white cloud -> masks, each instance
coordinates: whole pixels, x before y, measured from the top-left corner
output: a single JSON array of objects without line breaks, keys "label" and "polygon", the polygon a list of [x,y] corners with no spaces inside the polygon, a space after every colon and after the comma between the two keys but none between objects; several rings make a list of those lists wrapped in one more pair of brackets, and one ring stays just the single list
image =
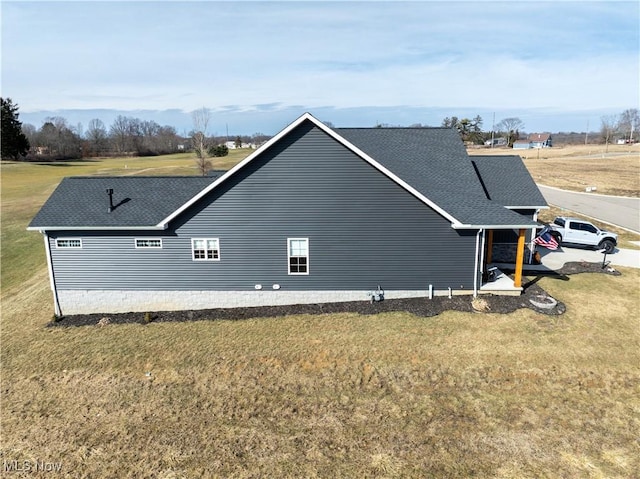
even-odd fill
[{"label": "white cloud", "polygon": [[633,107],[639,103],[638,3],[567,2],[546,4],[543,10],[537,2],[455,2],[332,3],[318,2],[257,3],[213,2],[149,2],[20,4],[3,2],[3,95],[13,97],[24,111],[67,108],[170,109],[192,110],[204,105],[215,109],[234,104],[248,109],[260,104],[331,106],[337,108],[413,106],[418,107],[556,108],[569,110]]}]

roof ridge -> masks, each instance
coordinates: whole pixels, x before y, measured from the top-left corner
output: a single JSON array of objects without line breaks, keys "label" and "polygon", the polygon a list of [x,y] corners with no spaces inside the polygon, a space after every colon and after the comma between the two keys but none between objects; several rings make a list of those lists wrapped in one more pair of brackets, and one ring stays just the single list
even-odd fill
[{"label": "roof ridge", "polygon": [[[76,176],[66,176],[62,179],[81,179],[85,180],[90,179],[113,179],[128,178],[135,179],[133,178],[142,179],[175,178],[196,178],[194,179],[212,178],[211,176],[191,175],[120,175],[98,176],[97,175],[87,176],[80,175]],[[216,170],[220,173],[226,173],[227,170]]]},{"label": "roof ridge", "polygon": [[407,126],[408,127],[399,126],[385,127],[335,127],[331,129],[336,130],[395,130],[451,130],[454,129],[450,127],[432,126],[427,126],[421,127]]}]

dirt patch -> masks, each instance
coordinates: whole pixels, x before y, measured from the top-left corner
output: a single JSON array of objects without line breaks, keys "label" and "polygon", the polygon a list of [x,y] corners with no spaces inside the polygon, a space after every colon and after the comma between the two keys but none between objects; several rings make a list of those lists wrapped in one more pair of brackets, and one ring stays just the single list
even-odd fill
[{"label": "dirt patch", "polygon": [[481,295],[482,309],[475,306],[471,295],[447,297],[438,295],[431,300],[424,298],[390,299],[379,302],[359,301],[347,302],[237,308],[224,308],[197,310],[103,314],[69,315],[47,325],[51,327],[80,326],[134,323],[147,324],[151,322],[172,322],[210,320],[238,320],[254,318],[264,318],[291,315],[326,314],[351,312],[366,315],[373,315],[386,312],[403,311],[422,317],[435,316],[445,311],[481,312],[507,314],[522,308],[528,308],[545,315],[560,315],[566,311],[566,306],[556,298],[557,304],[552,308],[536,306],[541,298],[550,297],[536,282],[542,277],[555,277],[566,280],[568,275],[582,273],[594,273],[620,275],[618,271],[611,268],[603,269],[601,263],[574,262],[565,264],[562,269],[554,272],[529,274],[523,278],[523,294],[519,296]]}]

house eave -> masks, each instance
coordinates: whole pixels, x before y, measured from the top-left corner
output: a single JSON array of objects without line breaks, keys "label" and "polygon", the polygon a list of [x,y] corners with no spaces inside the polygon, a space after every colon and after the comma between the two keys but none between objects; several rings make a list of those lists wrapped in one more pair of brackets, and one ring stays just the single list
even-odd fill
[{"label": "house eave", "polygon": [[518,206],[511,205],[507,205],[504,207],[511,210],[518,209],[547,209],[551,208],[547,205],[542,206],[538,205],[516,205]]},{"label": "house eave", "polygon": [[481,229],[492,230],[515,229],[528,229],[533,228],[539,226],[535,223],[519,224],[460,224],[452,223],[452,228],[456,230],[476,230]]},{"label": "house eave", "polygon": [[151,226],[74,226],[76,227],[68,226],[32,226],[26,227],[27,231],[37,231],[41,232],[52,231],[146,231],[161,231],[167,228],[156,225]]}]

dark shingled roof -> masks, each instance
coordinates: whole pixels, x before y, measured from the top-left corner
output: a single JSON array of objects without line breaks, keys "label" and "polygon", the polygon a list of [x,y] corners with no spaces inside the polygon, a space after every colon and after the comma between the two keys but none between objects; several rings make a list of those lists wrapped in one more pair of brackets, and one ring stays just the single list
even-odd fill
[{"label": "dark shingled roof", "polygon": [[[119,177],[65,177],[50,197],[30,223],[30,229],[97,228],[151,227],[155,226],[198,193],[217,179],[218,174],[205,177],[139,177],[135,176]],[[109,197],[106,191],[113,188],[113,203],[115,207],[112,212],[108,213]]]},{"label": "dark shingled roof", "polygon": [[490,199],[509,207],[546,207],[547,203],[519,156],[510,155],[508,156],[472,156],[471,160],[475,166]]},{"label": "dark shingled roof", "polygon": [[458,133],[454,129],[442,128],[348,128],[333,130],[368,155],[452,216],[462,224],[469,225],[521,225],[529,222],[520,215],[507,209],[498,201],[490,201],[486,195]]},{"label": "dark shingled roof", "polygon": [[[515,227],[536,226],[533,222],[503,206],[514,206],[514,200],[522,197],[522,206],[546,205],[520,159],[512,160],[511,168],[505,170],[496,158],[471,161],[457,132],[451,129],[437,128],[351,128],[331,130],[310,115],[305,114],[271,140],[266,149],[279,140],[302,121],[310,121],[329,134],[338,135],[338,141],[348,142],[366,154],[367,160],[379,164],[444,215],[451,219],[453,227]],[[213,183],[224,172],[216,172],[210,177],[73,177],[64,179],[29,225],[30,229],[116,229],[162,227],[161,222],[169,220],[210,190]],[[109,214],[107,188],[113,189],[115,209]],[[247,162],[263,153],[259,150],[229,172],[230,177]]]}]

